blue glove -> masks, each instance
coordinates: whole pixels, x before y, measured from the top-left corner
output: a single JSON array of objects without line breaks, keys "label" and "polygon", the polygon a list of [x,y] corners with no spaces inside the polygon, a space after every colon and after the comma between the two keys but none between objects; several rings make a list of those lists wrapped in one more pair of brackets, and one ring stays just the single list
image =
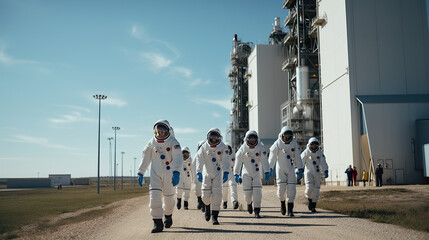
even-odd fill
[{"label": "blue glove", "polygon": [[143,174],[139,173],[138,174],[138,182],[141,187],[142,187],[143,179]]},{"label": "blue glove", "polygon": [[323,173],[325,173],[325,178],[328,178],[329,174],[328,175],[328,170],[327,170]]},{"label": "blue glove", "polygon": [[202,182],[203,178],[202,177],[202,173],[198,172],[197,175],[198,181],[201,182]]},{"label": "blue glove", "polygon": [[175,186],[179,183],[180,179],[180,173],[177,171],[173,171],[172,182],[173,186]]},{"label": "blue glove", "polygon": [[240,178],[238,174],[233,175],[235,176],[235,180],[237,184],[238,183],[240,182]]},{"label": "blue glove", "polygon": [[270,169],[270,176],[274,176],[273,173],[273,169],[271,167]]},{"label": "blue glove", "polygon": [[298,169],[297,175],[297,179],[299,182],[302,178],[304,170],[305,169],[302,168]]},{"label": "blue glove", "polygon": [[270,173],[269,172],[265,172],[265,181],[268,182],[270,178]]},{"label": "blue glove", "polygon": [[225,183],[228,179],[229,172],[224,172],[223,179],[223,183]]}]

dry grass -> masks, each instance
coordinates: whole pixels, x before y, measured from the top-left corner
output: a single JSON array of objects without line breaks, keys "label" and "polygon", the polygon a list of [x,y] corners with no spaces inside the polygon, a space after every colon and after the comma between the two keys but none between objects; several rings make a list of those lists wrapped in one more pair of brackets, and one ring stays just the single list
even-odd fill
[{"label": "dry grass", "polygon": [[[40,189],[10,192],[0,192],[0,237],[7,239],[17,237],[15,231],[26,225],[37,223],[39,229],[44,229],[55,226],[92,219],[103,215],[113,210],[113,207],[106,207],[112,203],[121,200],[141,196],[147,193],[148,189],[147,187],[142,188],[138,187],[129,187],[123,190],[119,190],[113,191],[112,189],[100,188],[100,195],[96,194],[96,187],[73,187],[71,188],[63,188],[63,190],[49,189]],[[54,223],[48,222],[51,218],[65,213],[69,213],[88,208],[95,208],[78,215],[60,220]]]},{"label": "dry grass", "polygon": [[340,213],[355,217],[372,219],[372,221],[393,224],[412,229],[429,232],[429,202],[427,201],[429,197],[428,193],[405,189],[398,188],[394,189],[386,189],[347,191],[336,191],[322,192],[320,200],[318,202],[318,207]]}]

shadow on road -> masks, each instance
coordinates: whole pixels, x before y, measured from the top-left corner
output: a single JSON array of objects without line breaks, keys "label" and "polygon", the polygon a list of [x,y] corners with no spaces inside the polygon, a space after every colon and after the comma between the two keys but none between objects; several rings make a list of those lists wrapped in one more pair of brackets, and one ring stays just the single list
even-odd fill
[{"label": "shadow on road", "polygon": [[[176,229],[180,231],[168,231],[168,233],[187,233],[185,234],[194,233],[242,233],[261,234],[289,234],[292,232],[284,231],[266,231],[246,230],[232,230],[220,229],[200,228],[183,227],[181,228],[176,228]],[[181,231],[178,229],[183,229],[183,231]],[[222,222],[221,225],[223,224]]]},{"label": "shadow on road", "polygon": [[239,222],[241,223],[233,222],[223,222],[223,224],[240,225],[250,225],[267,226],[286,227],[328,227],[337,226],[335,225],[317,224],[300,224],[282,223],[272,223],[252,222],[254,223],[246,222]]},{"label": "shadow on road", "polygon": [[[347,218],[350,216],[334,215],[326,215],[326,213],[320,214],[309,213],[301,212],[294,212],[295,216],[296,217],[291,217],[279,215],[277,216],[267,215],[269,216],[262,214],[265,212],[261,212],[261,214],[262,218],[273,219],[277,219],[281,218],[286,219],[303,218],[314,219],[330,219],[343,218]],[[254,215],[249,214],[248,216],[230,216],[220,215],[219,218],[225,218],[225,219],[229,218],[236,219],[243,219],[254,218]],[[265,213],[269,212],[271,211],[267,211]]]}]

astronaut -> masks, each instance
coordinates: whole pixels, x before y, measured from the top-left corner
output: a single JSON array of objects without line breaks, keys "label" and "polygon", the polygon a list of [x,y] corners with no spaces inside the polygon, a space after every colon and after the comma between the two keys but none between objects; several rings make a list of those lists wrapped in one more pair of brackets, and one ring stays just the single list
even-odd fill
[{"label": "astronaut", "polygon": [[181,176],[179,184],[176,186],[177,204],[176,203],[177,209],[181,209],[181,201],[183,195],[184,203],[184,210],[188,210],[188,200],[190,195],[191,183],[192,170],[191,167],[192,159],[190,155],[190,151],[188,147],[183,147],[182,150],[183,160]]},{"label": "astronaut", "polygon": [[[197,197],[197,209],[202,210],[200,211],[205,212],[205,206],[202,200],[202,194],[201,187],[202,183],[198,180],[198,178],[196,174],[196,168],[197,156],[194,156],[194,157],[191,164],[192,170],[192,180],[194,184],[194,188],[195,194]],[[206,140],[203,140],[199,142],[197,148],[197,152],[205,141]]]},{"label": "astronaut", "polygon": [[[174,197],[175,193],[174,188],[180,181],[180,170],[182,167],[182,157],[181,148],[179,143],[174,136],[174,133],[167,120],[158,120],[153,127],[155,136],[148,142],[143,151],[141,164],[138,170],[138,181],[140,186],[142,186],[143,176],[149,165],[151,163],[150,174],[150,183],[149,187],[150,195],[150,210],[154,223],[153,233],[161,232],[164,228],[169,228],[173,225],[172,216],[174,205]],[[165,219],[164,223],[162,222],[163,214],[165,215]],[[164,207],[162,201],[164,199]]]},{"label": "astronaut", "polygon": [[[286,215],[286,209],[285,200],[287,200],[288,206],[287,211],[287,215],[293,217],[293,213],[294,201],[296,193],[296,182],[301,180],[303,172],[304,172],[303,165],[300,154],[300,150],[298,144],[293,137],[293,132],[291,127],[285,125],[280,132],[278,138],[270,148],[269,163],[271,173],[275,163],[276,165],[277,194],[281,203],[281,214]],[[287,191],[287,197],[284,196]],[[297,176],[295,178],[295,171]]]},{"label": "astronaut", "polygon": [[228,180],[229,170],[230,167],[227,152],[227,148],[223,142],[220,130],[216,128],[213,128],[208,131],[207,139],[196,154],[197,161],[196,164],[196,170],[199,182],[202,182],[202,199],[205,205],[205,218],[208,222],[213,215],[212,221],[213,225],[219,225],[218,216],[222,199],[222,184]]},{"label": "astronaut", "polygon": [[[227,182],[223,183],[222,190],[223,209],[227,209],[228,195],[228,190],[230,191],[231,195],[231,201],[233,204],[233,209],[237,209],[239,206],[238,199],[237,186],[237,182],[233,179],[233,174],[229,174],[229,178]],[[226,144],[226,145],[228,149],[228,158],[230,162],[230,172],[232,173],[233,171],[235,159],[235,154],[232,149],[232,147],[228,144]]]},{"label": "astronaut", "polygon": [[[241,166],[242,164],[242,180],[244,196],[248,206],[247,208],[249,213],[253,214],[253,208],[252,203],[254,203],[255,218],[261,218],[260,213],[262,194],[262,177],[265,177],[265,181],[269,181],[270,174],[268,170],[269,166],[267,157],[267,153],[262,142],[259,139],[257,132],[250,129],[245,135],[244,142],[236,153],[236,160],[234,168],[234,174],[236,182],[239,182]],[[267,170],[262,176],[262,169]]]},{"label": "astronaut", "polygon": [[312,212],[317,212],[315,208],[320,194],[321,174],[323,172],[325,178],[328,178],[328,167],[325,156],[319,146],[320,145],[318,139],[314,137],[309,139],[306,149],[301,153],[301,157],[305,168],[304,174],[305,178],[305,183],[306,187],[305,194],[308,200],[308,209]]}]

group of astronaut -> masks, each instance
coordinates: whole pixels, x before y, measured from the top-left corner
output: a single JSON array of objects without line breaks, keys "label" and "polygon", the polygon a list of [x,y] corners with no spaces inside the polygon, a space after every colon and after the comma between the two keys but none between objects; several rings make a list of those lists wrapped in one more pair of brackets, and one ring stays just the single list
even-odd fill
[{"label": "group of astronaut", "polygon": [[[321,176],[324,172],[324,178],[328,178],[328,167],[325,157],[320,148],[318,139],[314,137],[309,139],[306,149],[301,152],[298,144],[293,137],[292,127],[286,126],[282,128],[277,139],[271,147],[268,154],[256,131],[251,130],[246,133],[243,143],[235,154],[231,146],[223,142],[221,132],[216,128],[210,129],[207,134],[207,139],[199,143],[196,155],[192,158],[188,147],[181,148],[180,144],[175,138],[173,129],[167,120],[158,120],[154,126],[154,137],[148,142],[143,151],[142,161],[138,170],[138,180],[141,187],[143,180],[143,176],[151,162],[150,175],[150,209],[154,224],[152,233],[161,232],[164,228],[169,228],[173,225],[172,216],[176,194],[177,198],[176,207],[181,210],[183,200],[183,208],[187,211],[192,182],[194,183],[197,206],[204,214],[206,222],[212,220],[213,225],[218,225],[218,215],[223,201],[223,208],[227,209],[228,195],[228,189],[231,194],[231,201],[234,209],[239,208],[237,188],[237,184],[241,182],[248,212],[257,218],[261,218],[260,214],[262,195],[262,180],[269,181],[270,176],[274,176],[273,170],[274,166],[277,186],[277,195],[280,201],[282,215],[294,216],[293,211],[297,183],[305,176],[305,194],[308,200],[308,209],[312,212],[316,212],[316,206],[320,191]],[[161,221],[165,216],[165,222]]]}]

